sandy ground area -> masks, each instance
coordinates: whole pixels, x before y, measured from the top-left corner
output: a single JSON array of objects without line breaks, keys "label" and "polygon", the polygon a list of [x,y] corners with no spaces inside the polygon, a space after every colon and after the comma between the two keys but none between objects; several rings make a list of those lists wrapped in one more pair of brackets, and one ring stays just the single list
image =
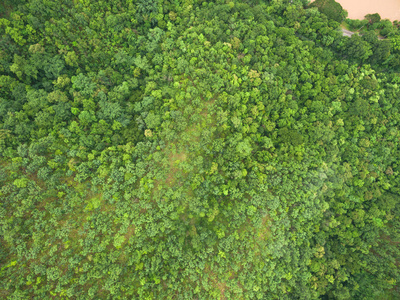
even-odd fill
[{"label": "sandy ground area", "polygon": [[365,14],[379,13],[382,19],[399,20],[400,22],[400,0],[336,0],[336,2],[340,3],[344,9],[348,11],[348,17],[352,19],[364,19]]}]

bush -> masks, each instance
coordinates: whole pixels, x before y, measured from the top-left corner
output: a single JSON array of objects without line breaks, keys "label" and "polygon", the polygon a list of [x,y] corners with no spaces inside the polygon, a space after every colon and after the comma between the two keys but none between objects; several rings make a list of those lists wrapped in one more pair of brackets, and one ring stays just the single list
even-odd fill
[{"label": "bush", "polygon": [[328,18],[336,21],[340,23],[345,20],[348,14],[346,10],[344,10],[342,6],[340,4],[333,0],[317,0],[309,5],[311,6],[309,7],[317,7],[320,12],[325,14]]}]

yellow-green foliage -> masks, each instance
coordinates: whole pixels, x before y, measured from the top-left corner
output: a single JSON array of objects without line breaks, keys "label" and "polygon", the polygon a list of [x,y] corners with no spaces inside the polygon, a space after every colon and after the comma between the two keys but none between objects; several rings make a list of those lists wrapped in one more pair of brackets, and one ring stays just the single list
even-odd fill
[{"label": "yellow-green foliage", "polygon": [[336,28],[338,24],[316,10],[303,7],[304,1],[265,1],[260,3],[244,1],[113,1],[29,0],[0,23],[0,299],[391,299],[398,299],[399,265],[399,163],[400,123],[399,49],[390,43],[398,39],[397,27],[390,25],[390,40],[382,41],[370,34],[347,38]]}]

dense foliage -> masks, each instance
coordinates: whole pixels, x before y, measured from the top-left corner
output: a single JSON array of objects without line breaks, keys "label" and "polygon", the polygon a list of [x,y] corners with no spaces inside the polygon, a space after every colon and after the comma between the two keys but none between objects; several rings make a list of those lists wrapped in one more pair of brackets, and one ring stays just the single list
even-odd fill
[{"label": "dense foliage", "polygon": [[400,25],[399,21],[394,21],[393,23],[386,19],[382,19],[378,13],[366,15],[363,20],[356,20],[346,19],[346,25],[350,30],[357,31],[363,41],[364,47],[371,49],[375,52],[366,60],[373,65],[375,69],[382,71],[390,71],[394,70],[399,73],[400,57]]},{"label": "dense foliage", "polygon": [[386,299],[399,297],[399,165],[400,123],[399,47],[393,42],[400,37],[394,28],[391,38],[380,40],[363,36],[343,37],[337,23],[303,1],[237,2],[115,0],[111,1],[69,0],[29,0],[0,21],[0,297],[6,299]]},{"label": "dense foliage", "polygon": [[343,8],[340,3],[339,3],[334,0],[315,0],[315,1],[311,3],[309,7],[317,7],[319,11],[323,13],[330,19],[334,20],[338,22],[342,22],[347,16],[347,11],[343,9]]}]

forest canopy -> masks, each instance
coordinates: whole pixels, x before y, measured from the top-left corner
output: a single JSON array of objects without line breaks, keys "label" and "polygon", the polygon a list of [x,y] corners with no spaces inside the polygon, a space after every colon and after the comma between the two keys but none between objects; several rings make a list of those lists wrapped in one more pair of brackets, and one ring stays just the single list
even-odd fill
[{"label": "forest canopy", "polygon": [[[74,0],[31,0],[16,2],[8,1],[1,11],[0,38],[0,299],[378,299],[399,299],[399,249],[400,40],[397,23],[369,17],[364,35],[342,36],[338,20],[301,1],[114,0],[106,1]],[[385,35],[386,39],[378,39],[376,30]]]},{"label": "forest canopy", "polygon": [[339,3],[334,0],[316,0],[311,3],[309,7],[317,7],[320,12],[324,14],[330,19],[334,20],[341,23],[347,16],[347,11],[344,10],[340,3]]}]

